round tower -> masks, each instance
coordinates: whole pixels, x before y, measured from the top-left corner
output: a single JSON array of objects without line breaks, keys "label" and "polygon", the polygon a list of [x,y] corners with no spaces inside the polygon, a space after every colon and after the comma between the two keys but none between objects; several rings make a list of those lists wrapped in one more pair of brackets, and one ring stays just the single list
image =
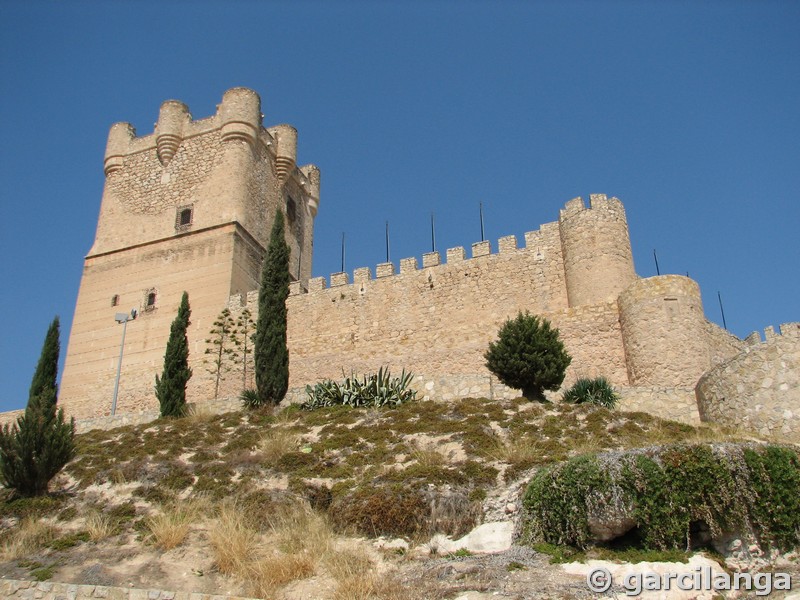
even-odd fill
[{"label": "round tower", "polygon": [[616,198],[608,198],[604,195],[590,195],[590,209],[585,208],[581,197],[570,200],[560,212],[559,225],[569,306],[574,307],[612,301],[636,279],[625,212],[622,203]]},{"label": "round tower", "polygon": [[676,275],[665,275],[637,280],[620,294],[618,300],[621,329],[630,385],[675,387],[679,386],[694,387],[698,379],[710,366],[704,315],[699,285],[687,277]]},{"label": "round tower", "polygon": [[282,184],[288,179],[296,165],[297,147],[297,130],[290,125],[282,124],[270,128],[269,131],[277,140],[276,157],[276,170],[278,179]]},{"label": "round tower", "polygon": [[166,100],[161,106],[158,120],[155,130],[158,158],[165,167],[170,161],[177,151],[183,138],[183,132],[184,124],[191,121],[191,116],[188,107],[182,102],[175,100]]},{"label": "round tower", "polygon": [[109,132],[104,160],[104,172],[106,176],[119,170],[122,168],[124,156],[129,152],[130,144],[135,137],[135,129],[130,123],[124,122],[114,123]]},{"label": "round tower", "polygon": [[222,123],[222,141],[243,140],[253,147],[259,133],[262,121],[260,98],[256,92],[248,88],[238,87],[230,89],[224,93],[222,102],[218,109],[218,113]]}]

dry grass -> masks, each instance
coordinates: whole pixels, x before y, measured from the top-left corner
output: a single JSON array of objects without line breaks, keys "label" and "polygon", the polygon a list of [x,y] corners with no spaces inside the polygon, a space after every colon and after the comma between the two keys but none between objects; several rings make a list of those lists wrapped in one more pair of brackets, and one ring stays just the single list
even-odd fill
[{"label": "dry grass", "polygon": [[324,516],[316,512],[306,503],[298,504],[281,508],[269,521],[270,534],[275,537],[280,549],[288,554],[306,553],[317,559],[325,555],[331,550],[333,541],[333,532],[330,524]]},{"label": "dry grass", "polygon": [[570,452],[570,456],[577,456],[587,454],[591,454],[603,451],[605,446],[595,437],[589,437],[573,444]]},{"label": "dry grass", "polygon": [[271,597],[275,594],[276,589],[294,581],[307,578],[313,575],[315,571],[315,563],[314,558],[306,554],[273,554],[255,560],[247,565],[246,573],[251,591],[256,597]]},{"label": "dry grass", "polygon": [[269,465],[276,465],[281,458],[286,454],[297,450],[300,441],[299,436],[291,432],[281,429],[275,428],[263,436],[259,443],[258,447],[265,462]]},{"label": "dry grass", "polygon": [[423,467],[435,468],[444,466],[448,461],[448,457],[433,443],[427,444],[419,444],[410,451],[409,458],[413,459],[417,464]]},{"label": "dry grass", "polygon": [[26,557],[38,551],[52,541],[58,536],[58,529],[51,524],[29,517],[21,521],[18,527],[5,536],[0,547],[0,556],[5,561]]},{"label": "dry grass", "polygon": [[201,513],[200,503],[196,501],[190,501],[168,506],[160,513],[150,517],[145,521],[155,545],[162,550],[167,551],[180,545],[188,535],[191,524],[197,521]]},{"label": "dry grass", "polygon": [[116,528],[110,517],[99,512],[93,512],[85,519],[85,529],[89,535],[90,540],[95,541],[99,541],[109,537],[115,533]]},{"label": "dry grass", "polygon": [[216,416],[205,404],[188,404],[188,413],[184,419],[186,424],[189,425],[203,424],[208,422]]},{"label": "dry grass", "polygon": [[498,461],[511,464],[524,463],[536,460],[541,457],[541,451],[537,446],[534,440],[527,436],[522,436],[518,437],[511,437],[507,439],[496,438],[494,446],[488,453],[491,458]]},{"label": "dry grass", "polygon": [[246,573],[249,562],[252,558],[257,547],[258,535],[248,524],[242,510],[233,502],[224,502],[221,507],[218,518],[214,521],[209,531],[209,537],[216,565],[223,574],[242,574]]}]

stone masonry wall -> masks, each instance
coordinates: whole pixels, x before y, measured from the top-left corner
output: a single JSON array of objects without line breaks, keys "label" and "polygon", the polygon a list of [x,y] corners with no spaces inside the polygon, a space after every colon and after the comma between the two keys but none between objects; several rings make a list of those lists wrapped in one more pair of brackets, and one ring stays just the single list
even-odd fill
[{"label": "stone masonry wall", "polygon": [[757,431],[763,435],[776,435],[800,442],[800,322],[780,325],[780,334],[776,335],[772,327],[766,329],[766,340],[746,347],[737,355],[712,369],[699,380],[695,389],[701,420],[714,421]]},{"label": "stone masonry wall", "polygon": [[[485,368],[483,354],[505,320],[525,310],[548,317],[559,330],[574,360],[567,375],[567,384],[579,376],[604,375],[617,385],[628,384],[616,302],[571,308],[567,306],[557,225],[552,223],[526,235],[526,246],[519,249],[513,235],[499,240],[499,252],[491,255],[489,242],[474,243],[470,260],[461,247],[447,250],[447,263],[440,264],[439,254],[425,254],[421,270],[414,259],[403,259],[398,275],[391,264],[378,265],[374,279],[369,269],[357,269],[351,284],[346,274],[333,274],[329,288],[323,278],[311,279],[307,294],[296,283],[288,300],[288,335],[290,354],[290,387],[297,387],[326,378],[339,379],[343,372],[373,372],[387,364],[397,373],[404,368],[414,372],[421,396],[482,395],[519,395],[515,392],[505,391]],[[229,305],[235,317],[244,305],[257,314],[257,292],[252,292],[245,297],[233,297]],[[238,368],[229,373],[222,389],[228,395],[241,388],[241,372]]]},{"label": "stone masonry wall", "polygon": [[623,205],[617,198],[609,198],[602,194],[592,194],[590,198],[590,209],[586,209],[581,198],[570,200],[560,212],[559,225],[569,303],[573,307],[612,301],[636,279],[626,217]]},{"label": "stone masonry wall", "polygon": [[0,579],[0,597],[9,600],[93,600],[101,599],[118,600],[254,600],[236,596],[221,595],[187,592],[175,592],[152,589],[145,590],[141,589],[88,585],[81,585],[51,582],[35,582],[15,580]]},{"label": "stone masonry wall", "polygon": [[687,277],[675,275],[665,275],[637,280],[619,296],[620,319],[625,348],[630,385],[647,386],[692,387],[698,379],[711,365],[711,356],[733,352],[709,338],[707,321],[704,316],[700,291],[697,283]]},{"label": "stone masonry wall", "polygon": [[700,419],[693,387],[654,387],[633,386],[629,387],[619,387],[615,389],[621,397],[616,410],[631,412],[643,412],[663,418],[699,426]]}]

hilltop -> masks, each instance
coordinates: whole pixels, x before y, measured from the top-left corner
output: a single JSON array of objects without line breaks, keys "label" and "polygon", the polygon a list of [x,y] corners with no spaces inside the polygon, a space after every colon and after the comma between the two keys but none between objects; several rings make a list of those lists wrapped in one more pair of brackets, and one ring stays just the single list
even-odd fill
[{"label": "hilltop", "polygon": [[583,579],[550,565],[550,554],[562,560],[586,557],[638,560],[687,560],[688,554],[674,551],[654,553],[596,545],[581,555],[575,549],[538,544],[516,545],[498,554],[481,556],[446,543],[440,533],[457,540],[482,523],[501,522],[520,530],[521,494],[538,468],[579,456],[672,444],[714,444],[760,440],[717,426],[694,427],[640,413],[617,412],[586,405],[531,403],[522,399],[499,401],[470,398],[451,402],[413,401],[392,409],[333,408],[305,411],[293,406],[279,410],[206,414],[78,435],[78,455],[53,482],[47,498],[6,500],[0,504],[0,569],[8,579],[35,579],[122,587],[289,598],[453,598],[467,593],[498,592],[505,598],[591,597]]}]

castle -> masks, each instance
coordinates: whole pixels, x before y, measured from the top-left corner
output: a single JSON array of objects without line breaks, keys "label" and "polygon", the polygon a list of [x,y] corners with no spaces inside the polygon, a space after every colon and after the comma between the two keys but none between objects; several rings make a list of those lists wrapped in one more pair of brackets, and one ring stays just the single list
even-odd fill
[{"label": "castle", "polygon": [[[79,419],[109,415],[122,333],[114,314],[135,308],[140,316],[127,327],[117,413],[154,410],[153,377],[160,372],[169,328],[184,290],[188,291],[191,305],[189,401],[201,402],[214,397],[214,379],[203,366],[209,333],[221,309],[258,311],[256,290],[271,224],[278,209],[286,214],[292,284],[287,302],[291,395],[297,398],[304,385],[346,373],[375,371],[382,365],[413,371],[420,396],[441,399],[466,396],[515,397],[519,392],[504,387],[485,369],[483,354],[504,320],[526,310],[552,320],[573,359],[564,384],[583,376],[605,376],[622,392],[622,407],[695,423],[700,416],[694,387],[702,375],[744,353],[748,344],[705,319],[698,285],[686,276],[667,275],[642,279],[635,274],[624,207],[618,199],[592,194],[588,208],[580,197],[566,203],[557,220],[525,234],[524,246],[513,236],[501,238],[494,253],[489,240],[473,244],[468,255],[463,247],[424,254],[420,265],[415,258],[377,265],[374,275],[368,267],[324,279],[311,277],[313,229],[319,205],[320,172],[314,165],[296,166],[297,131],[287,124],[264,128],[258,94],[244,87],[227,90],[213,117],[195,121],[184,104],[171,100],[163,103],[154,133],[139,138],[129,123],[116,123],[110,130],[104,164],[106,180],[94,244],[86,257],[61,384],[60,404]],[[245,384],[239,364],[223,381],[222,394],[236,396]],[[796,432],[797,415],[787,419]]]}]

